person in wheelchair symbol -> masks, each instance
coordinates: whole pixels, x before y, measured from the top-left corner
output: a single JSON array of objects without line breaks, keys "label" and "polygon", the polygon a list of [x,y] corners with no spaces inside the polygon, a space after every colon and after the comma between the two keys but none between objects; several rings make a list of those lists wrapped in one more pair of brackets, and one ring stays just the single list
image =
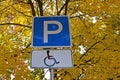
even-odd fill
[{"label": "person in wheelchair symbol", "polygon": [[55,65],[55,64],[59,64],[60,62],[56,60],[53,56],[49,55],[50,51],[48,49],[47,51],[47,55],[44,59],[44,64],[49,67],[51,67]]}]

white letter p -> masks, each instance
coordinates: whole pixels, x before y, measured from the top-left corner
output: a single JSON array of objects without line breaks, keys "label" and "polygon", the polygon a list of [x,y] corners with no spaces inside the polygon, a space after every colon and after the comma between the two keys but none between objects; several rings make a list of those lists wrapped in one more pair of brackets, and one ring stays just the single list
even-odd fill
[{"label": "white letter p", "polygon": [[[56,21],[44,21],[44,43],[48,43],[48,34],[56,34],[61,32],[62,30],[62,24],[60,22]],[[58,25],[58,29],[53,31],[48,31],[48,24],[57,24]]]}]

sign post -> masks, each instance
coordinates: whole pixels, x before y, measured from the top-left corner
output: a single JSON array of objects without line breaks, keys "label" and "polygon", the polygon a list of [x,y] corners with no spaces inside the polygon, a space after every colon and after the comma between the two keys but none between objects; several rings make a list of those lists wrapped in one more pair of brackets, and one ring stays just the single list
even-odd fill
[{"label": "sign post", "polygon": [[54,80],[54,70],[53,69],[49,69],[50,71],[50,80]]},{"label": "sign post", "polygon": [[51,16],[47,17],[43,16],[41,17],[34,17],[33,21],[32,38],[32,47],[36,48],[40,48],[40,47],[44,49],[42,50],[33,50],[31,54],[31,68],[49,68],[50,72],[50,80],[54,80],[54,73],[53,69],[56,68],[71,68],[73,66],[72,61],[72,55],[71,50],[62,50],[54,49],[54,50],[50,48],[69,47],[71,47],[71,40],[69,24],[69,20],[68,16]]}]

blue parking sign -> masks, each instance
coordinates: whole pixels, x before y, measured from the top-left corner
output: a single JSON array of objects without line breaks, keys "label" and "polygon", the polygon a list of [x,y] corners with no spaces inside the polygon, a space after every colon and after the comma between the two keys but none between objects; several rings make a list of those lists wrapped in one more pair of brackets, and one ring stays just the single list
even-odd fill
[{"label": "blue parking sign", "polygon": [[71,45],[70,29],[69,26],[69,20],[68,16],[51,16],[53,17],[49,16],[45,17],[41,16],[43,17],[34,17],[33,22],[32,41],[32,46],[35,47],[45,47],[43,48],[48,47],[46,48],[51,47],[70,47]]}]

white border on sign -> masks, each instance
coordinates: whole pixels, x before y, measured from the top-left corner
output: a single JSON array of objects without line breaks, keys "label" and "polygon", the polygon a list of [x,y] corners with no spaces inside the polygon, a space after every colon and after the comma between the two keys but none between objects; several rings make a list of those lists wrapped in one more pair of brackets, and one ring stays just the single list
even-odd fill
[{"label": "white border on sign", "polygon": [[51,48],[52,47],[52,48],[65,47],[71,47],[72,46],[71,33],[70,34],[70,46],[37,46],[33,46],[33,37],[34,25],[34,18],[39,17],[68,17],[68,21],[69,31],[71,32],[70,28],[70,24],[69,17],[67,15],[63,15],[61,16],[36,16],[33,18],[32,31],[32,44],[31,42],[32,47],[37,48]]}]

